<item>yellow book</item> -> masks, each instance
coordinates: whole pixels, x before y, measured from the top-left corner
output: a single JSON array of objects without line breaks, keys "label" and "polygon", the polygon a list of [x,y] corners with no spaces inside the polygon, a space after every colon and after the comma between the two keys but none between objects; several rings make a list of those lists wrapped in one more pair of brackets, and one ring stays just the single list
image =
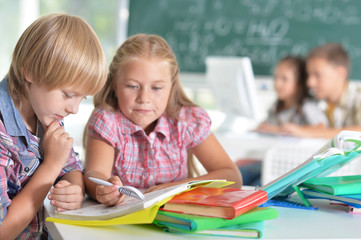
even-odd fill
[{"label": "yellow book", "polygon": [[102,204],[97,204],[85,207],[79,209],[62,212],[55,212],[55,217],[48,217],[46,221],[75,225],[86,226],[99,226],[123,224],[137,224],[152,223],[160,206],[161,206],[175,195],[188,190],[194,187],[200,186],[213,187],[223,187],[232,184],[233,182],[222,180],[201,180],[197,181],[193,181],[162,189],[144,194],[144,199],[142,200],[126,196],[125,201],[115,207],[108,207]]},{"label": "yellow book", "polygon": [[[122,216],[106,219],[95,219],[89,220],[85,219],[81,219],[81,217],[74,218],[70,216],[65,219],[63,214],[62,218],[59,218],[59,213],[56,213],[56,216],[46,218],[46,221],[65,224],[81,226],[107,226],[111,225],[130,224],[143,224],[152,223],[154,219],[157,214],[159,207],[173,197],[168,198],[163,200],[150,207]],[[99,204],[94,206],[100,206]],[[85,210],[88,208],[82,208]],[[105,205],[102,205],[102,209],[103,207]]]}]

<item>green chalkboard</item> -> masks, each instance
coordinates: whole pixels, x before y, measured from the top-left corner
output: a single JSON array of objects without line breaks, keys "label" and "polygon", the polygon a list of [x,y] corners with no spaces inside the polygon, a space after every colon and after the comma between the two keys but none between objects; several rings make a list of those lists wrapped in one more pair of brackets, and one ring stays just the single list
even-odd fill
[{"label": "green chalkboard", "polygon": [[271,75],[274,66],[281,57],[287,54],[306,55],[311,48],[327,42],[339,42],[346,48],[352,60],[351,79],[361,80],[361,0],[356,0],[129,0],[129,19],[128,32],[129,36],[139,33],[151,33],[160,35],[166,39],[176,54],[182,72],[205,72],[204,58],[209,55],[234,56],[247,56],[251,58],[255,75]]}]

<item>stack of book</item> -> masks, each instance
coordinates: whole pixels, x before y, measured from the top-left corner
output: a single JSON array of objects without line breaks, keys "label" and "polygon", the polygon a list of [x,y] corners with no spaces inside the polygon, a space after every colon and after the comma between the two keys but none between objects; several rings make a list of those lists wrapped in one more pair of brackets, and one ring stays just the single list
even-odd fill
[{"label": "stack of book", "polygon": [[[46,219],[48,221],[83,226],[103,226],[125,224],[141,224],[154,223],[166,227],[166,231],[175,232],[226,235],[242,236],[244,226],[256,233],[253,237],[260,237],[263,232],[251,229],[258,229],[254,222],[261,226],[263,221],[276,218],[278,214],[276,210],[272,209],[260,208],[259,206],[275,197],[287,196],[295,192],[300,193],[299,184],[307,188],[299,197],[330,198],[344,202],[356,210],[361,208],[361,187],[351,185],[347,176],[337,179],[347,184],[342,185],[352,186],[350,192],[330,192],[316,189],[316,185],[323,185],[318,183],[311,186],[313,180],[320,181],[321,177],[329,174],[346,164],[361,156],[361,132],[355,131],[342,131],[303,163],[257,190],[244,190],[226,187],[232,183],[222,180],[215,180],[193,181],[146,193],[142,199],[127,197],[119,205],[111,207],[95,203],[90,206],[85,206],[79,209],[62,212],[55,212],[55,215]],[[256,219],[248,220],[248,216],[255,213],[259,214]],[[361,176],[355,176],[359,182]],[[201,232],[208,229],[208,232]],[[254,226],[250,227],[246,223]]]},{"label": "stack of book", "polygon": [[300,187],[307,188],[303,192],[304,196],[308,198],[325,199],[329,200],[343,203],[345,205],[349,206],[349,212],[354,213],[361,212],[361,175],[351,175],[349,176],[343,176],[325,177],[311,178],[302,183]]},{"label": "stack of book", "polygon": [[155,218],[154,223],[159,226],[163,227],[166,232],[185,234],[224,236],[258,238],[262,237],[263,225],[263,221],[277,218],[278,214],[277,210],[273,208],[256,207],[269,199],[266,192],[258,190],[244,190],[233,188],[220,188],[198,187],[194,189],[180,194],[174,197],[160,208]]}]

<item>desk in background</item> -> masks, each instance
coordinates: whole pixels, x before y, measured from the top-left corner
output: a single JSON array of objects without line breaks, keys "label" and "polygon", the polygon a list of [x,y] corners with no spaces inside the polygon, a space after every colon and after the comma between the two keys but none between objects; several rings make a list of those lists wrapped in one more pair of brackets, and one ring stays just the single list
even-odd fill
[{"label": "desk in background", "polygon": [[[279,211],[279,215],[277,219],[265,221],[263,235],[262,239],[357,239],[361,239],[361,214],[348,214],[345,207],[336,205],[330,205],[327,201],[315,200],[309,200],[313,205],[319,207],[319,210],[307,210],[290,208],[274,207]],[[108,239],[125,239],[129,240],[152,239],[160,240],[179,239],[199,239],[201,240],[232,239],[236,238],[220,238],[207,236],[185,235],[180,235],[168,233],[164,233],[161,228],[151,224],[143,225],[121,225],[105,227],[82,227],[50,222],[46,222],[47,227],[54,240],[58,240],[62,239],[66,240],[83,239],[91,240]],[[53,216],[54,212],[54,208],[50,205],[49,200],[44,200],[45,216]]]},{"label": "desk in background", "polygon": [[301,138],[285,136],[266,134],[262,134],[254,132],[234,133],[216,133],[215,134],[217,138],[223,147],[233,160],[237,160],[243,158],[251,158],[256,159],[263,160],[267,151],[272,147],[276,145],[294,146],[295,145],[302,147],[315,149],[315,151],[319,149],[328,142],[328,139],[308,138]]}]

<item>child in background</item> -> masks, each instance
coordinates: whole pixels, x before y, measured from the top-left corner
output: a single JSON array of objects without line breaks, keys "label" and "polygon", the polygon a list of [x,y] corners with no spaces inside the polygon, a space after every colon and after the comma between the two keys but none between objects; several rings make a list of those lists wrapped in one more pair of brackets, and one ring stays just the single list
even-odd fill
[{"label": "child in background", "polygon": [[328,119],[329,128],[318,126],[303,126],[291,125],[287,126],[285,130],[289,133],[296,136],[308,137],[331,138],[338,134],[341,130],[348,130],[361,131],[361,88],[353,86],[348,82],[348,77],[351,63],[347,53],[339,43],[329,43],[315,48],[311,50],[307,58],[307,71],[309,76],[307,82],[308,86],[313,92],[316,98],[324,101],[323,109]]},{"label": "child in background", "polygon": [[[309,90],[306,85],[307,77],[305,60],[303,58],[296,56],[286,56],[280,60],[275,69],[274,74],[274,86],[277,96],[277,100],[276,101],[269,111],[267,119],[259,125],[256,131],[264,133],[279,134],[290,134],[287,129],[289,124],[300,125],[304,125],[327,126],[327,119],[318,105],[317,102],[312,99],[309,93]],[[243,176],[243,183],[246,185],[260,185],[261,169],[261,161],[257,159],[242,159],[236,162]]]},{"label": "child in background", "polygon": [[[189,100],[184,93],[179,80],[179,71],[175,55],[164,39],[155,35],[137,34],[124,42],[117,51],[109,68],[107,83],[103,89],[94,98],[95,109],[92,114],[87,125],[86,158],[84,179],[86,188],[90,196],[109,206],[119,204],[122,200],[122,196],[114,186],[106,187],[97,185],[89,180],[90,176],[106,180],[116,185],[128,185],[139,188],[147,188],[148,192],[196,179],[226,179],[235,182],[234,187],[241,187],[242,182],[240,174],[236,166],[226,153],[210,130],[211,121],[207,113]],[[187,179],[187,150],[191,150],[208,172],[205,176]]]},{"label": "child in background", "polygon": [[297,125],[302,125],[327,126],[328,122],[326,117],[318,105],[316,101],[311,98],[306,82],[307,81],[306,64],[303,58],[295,56],[287,56],[280,60],[275,69],[274,74],[274,85],[277,96],[277,99],[275,103],[269,111],[267,119],[257,128],[257,131],[269,133],[284,134],[289,134],[286,128],[289,123]]},{"label": "child in background", "polygon": [[47,233],[44,224],[42,204],[50,189],[49,199],[58,211],[80,208],[84,197],[84,188],[81,163],[72,149],[73,139],[63,130],[63,118],[70,114],[76,113],[81,100],[87,95],[93,95],[104,85],[106,78],[106,60],[100,43],[95,33],[87,23],[81,19],[63,14],[50,14],[38,19],[26,29],[20,38],[14,50],[11,64],[8,74],[0,83],[0,180],[1,184],[0,207],[0,239],[46,239]]}]

